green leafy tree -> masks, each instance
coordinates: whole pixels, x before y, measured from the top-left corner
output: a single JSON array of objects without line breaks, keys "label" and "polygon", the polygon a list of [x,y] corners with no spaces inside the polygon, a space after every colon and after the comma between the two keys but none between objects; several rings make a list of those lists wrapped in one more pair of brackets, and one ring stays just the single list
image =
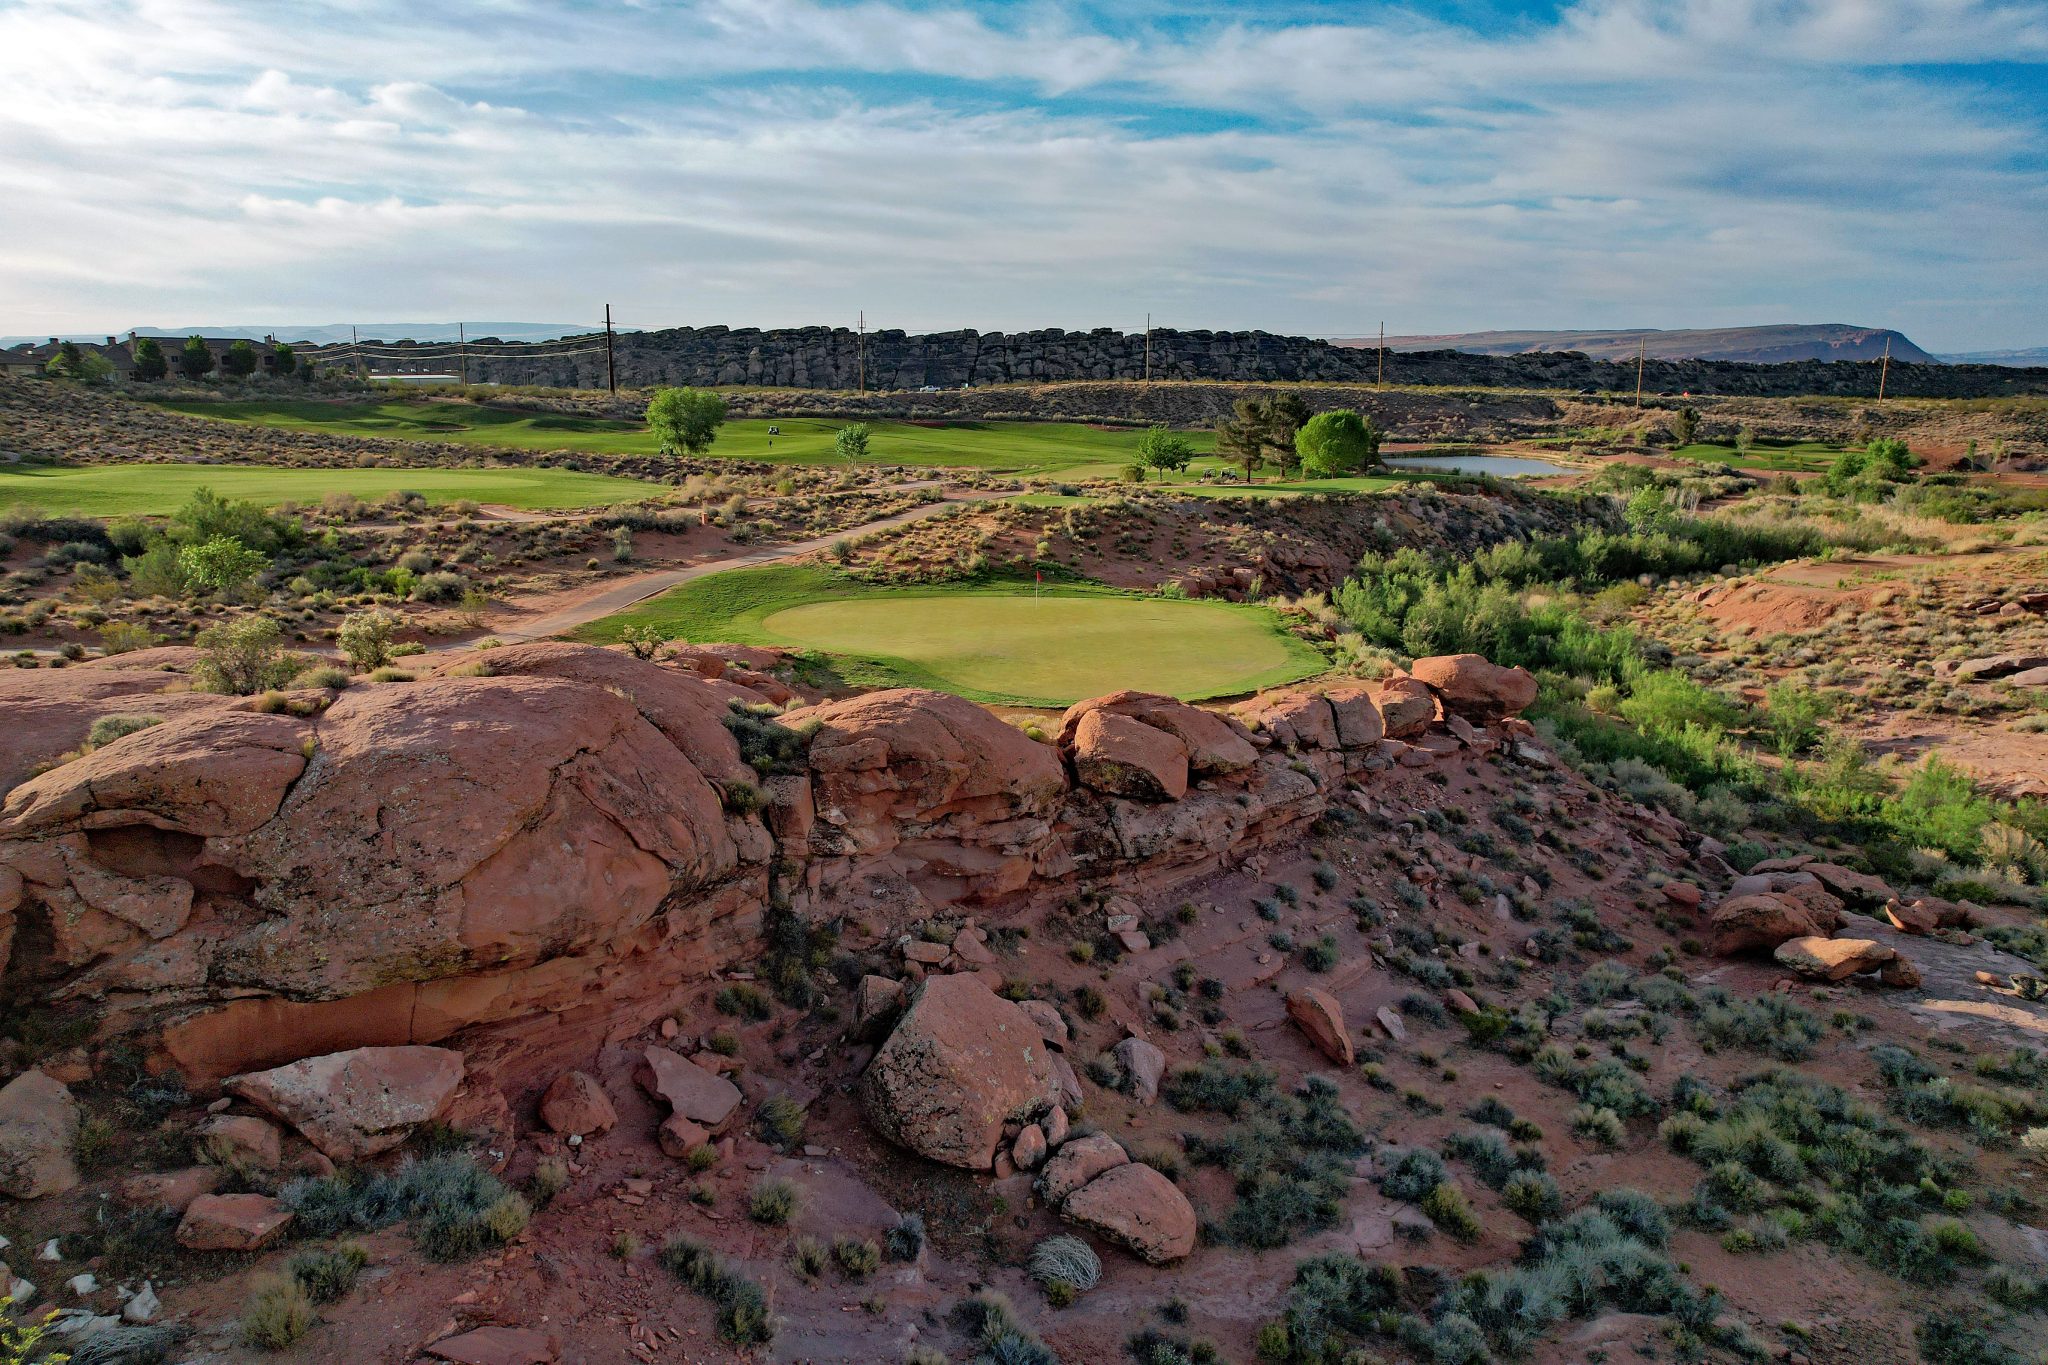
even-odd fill
[{"label": "green leafy tree", "polygon": [[1683,447],[1693,444],[1698,430],[1700,415],[1697,410],[1688,406],[1679,408],[1671,419],[1671,430],[1676,446]]},{"label": "green leafy tree", "polygon": [[247,339],[233,341],[222,361],[222,371],[229,377],[240,379],[249,377],[257,369],[258,357],[254,347]]},{"label": "green leafy tree", "polygon": [[274,347],[275,370],[281,376],[292,374],[297,369],[298,361],[293,347],[285,343],[279,343]]},{"label": "green leafy tree", "polygon": [[171,538],[181,544],[189,544],[224,536],[232,536],[246,545],[270,555],[298,540],[302,531],[296,521],[274,516],[253,501],[224,499],[208,488],[195,489],[188,501],[172,515],[168,528]]},{"label": "green leafy tree", "polygon": [[647,406],[646,420],[659,441],[662,453],[672,455],[699,455],[710,447],[727,414],[727,404],[721,396],[708,390],[672,387],[659,389]]},{"label": "green leafy tree", "polygon": [[1194,454],[1192,445],[1186,437],[1162,424],[1154,424],[1141,437],[1138,447],[1138,461],[1146,468],[1158,471],[1162,478],[1169,472],[1178,473],[1186,469]]},{"label": "green leafy tree", "polygon": [[268,617],[248,616],[201,630],[194,639],[203,656],[193,669],[196,679],[203,690],[244,696],[284,685],[300,672],[303,661],[283,650],[280,624]]},{"label": "green leafy tree", "polygon": [[1383,434],[1372,421],[1349,409],[1318,413],[1301,426],[1295,436],[1295,447],[1302,471],[1312,477],[1340,477],[1378,463]]},{"label": "green leafy tree", "polygon": [[132,353],[133,375],[137,380],[152,381],[164,378],[168,372],[168,363],[160,343],[154,338],[144,338],[136,339]]},{"label": "green leafy tree", "polygon": [[1299,464],[1295,439],[1301,429],[1312,417],[1312,410],[1296,393],[1286,392],[1267,401],[1264,440],[1267,458],[1278,467],[1285,478],[1299,471]]},{"label": "green leafy tree", "polygon": [[213,353],[201,337],[195,335],[188,338],[183,345],[180,355],[180,368],[186,378],[195,381],[203,378],[214,369],[215,363]]},{"label": "green leafy tree", "polygon": [[839,429],[835,436],[835,449],[840,458],[854,463],[868,457],[871,431],[866,423],[854,423]]},{"label": "green leafy tree", "polygon": [[235,594],[268,565],[268,557],[231,536],[219,536],[209,540],[184,546],[179,552],[179,566],[192,586],[224,594]]},{"label": "green leafy tree", "polygon": [[60,343],[56,352],[45,365],[45,372],[52,377],[63,379],[78,379],[83,377],[85,354],[76,342],[67,340]]}]

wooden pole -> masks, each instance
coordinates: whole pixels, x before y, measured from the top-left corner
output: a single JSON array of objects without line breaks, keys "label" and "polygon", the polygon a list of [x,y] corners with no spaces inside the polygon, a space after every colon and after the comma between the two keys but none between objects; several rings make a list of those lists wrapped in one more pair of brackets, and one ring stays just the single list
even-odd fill
[{"label": "wooden pole", "polygon": [[458,322],[458,346],[461,382],[465,388],[468,384],[466,345],[466,325]]},{"label": "wooden pole", "polygon": [[1144,340],[1144,380],[1149,384],[1151,364],[1151,340],[1152,326],[1151,315],[1147,313]]},{"label": "wooden pole", "polygon": [[605,310],[606,345],[608,387],[611,394],[616,397],[617,391],[613,342],[613,327],[611,305],[607,304]]},{"label": "wooden pole", "polygon": [[857,388],[859,392],[865,392],[864,369],[864,309],[859,312],[857,327]]},{"label": "wooden pole", "polygon": [[1638,411],[1642,405],[1644,378],[1644,365],[1646,342],[1646,337],[1639,337],[1638,375],[1635,405]]},{"label": "wooden pole", "polygon": [[1379,327],[1380,335],[1379,341],[1378,372],[1376,387],[1383,390],[1384,384],[1385,360],[1386,355],[1385,332],[1385,324],[1382,319]]},{"label": "wooden pole", "polygon": [[1883,355],[1881,360],[1880,379],[1877,396],[1878,400],[1882,401],[1884,397],[1888,375],[1889,353],[1889,337],[1887,336]]}]

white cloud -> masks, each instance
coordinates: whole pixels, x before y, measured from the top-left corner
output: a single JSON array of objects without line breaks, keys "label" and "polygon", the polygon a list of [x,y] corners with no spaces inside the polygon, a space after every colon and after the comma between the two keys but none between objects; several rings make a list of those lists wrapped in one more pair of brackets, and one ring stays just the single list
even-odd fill
[{"label": "white cloud", "polygon": [[902,327],[1133,324],[1149,308],[1170,323],[1332,333],[1507,326],[1841,319],[1901,326],[1936,347],[2033,342],[2048,308],[2048,144],[2040,101],[1919,69],[1924,63],[2048,63],[2048,11],[1987,0],[1586,0],[1557,23],[1473,31],[1386,7],[1353,22],[1100,29],[1078,8],[1004,6],[998,11],[786,0],[582,7],[523,0],[439,5],[303,0],[288,10],[231,0],[0,0],[0,192],[16,230],[0,249],[0,333],[258,316],[305,322],[366,315],[584,317],[610,298],[634,324],[842,322],[855,308]]}]

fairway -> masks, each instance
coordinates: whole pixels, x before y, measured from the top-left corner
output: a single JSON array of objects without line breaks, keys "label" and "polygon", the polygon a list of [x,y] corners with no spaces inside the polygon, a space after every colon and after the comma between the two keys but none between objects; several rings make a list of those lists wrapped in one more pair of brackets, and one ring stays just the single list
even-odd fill
[{"label": "fairway", "polygon": [[846,681],[871,686],[906,685],[933,687],[983,702],[1057,706],[1126,687],[1194,699],[1239,694],[1313,675],[1327,666],[1316,651],[1278,628],[1277,618],[1262,607],[1160,598],[1078,586],[1034,590],[1028,585],[881,587],[863,585],[812,566],[771,566],[709,575],[577,632],[581,639],[616,641],[627,625],[654,626],[670,638],[786,646],[832,656]]},{"label": "fairway", "polygon": [[643,500],[667,491],[665,486],[624,478],[548,469],[324,469],[259,466],[122,464],[56,468],[0,465],[0,507],[27,505],[49,514],[97,517],[171,514],[199,488],[208,488],[220,496],[271,505],[289,501],[316,505],[328,492],[348,492],[370,501],[396,491],[416,492],[435,505],[465,500],[529,510],[590,508]]},{"label": "fairway", "polygon": [[[332,402],[282,399],[229,402],[172,401],[161,406],[200,418],[287,429],[475,446],[643,455],[658,453],[658,443],[642,423],[442,401]],[[1059,473],[1074,477],[1114,477],[1134,458],[1141,428],[1099,428],[1079,423],[874,421],[870,428],[869,464],[970,467],[1009,473]],[[837,432],[850,422],[834,418],[735,419],[722,426],[709,456],[797,464],[843,464],[834,447]],[[1213,433],[1189,432],[1187,437],[1198,452],[1213,447]]]}]

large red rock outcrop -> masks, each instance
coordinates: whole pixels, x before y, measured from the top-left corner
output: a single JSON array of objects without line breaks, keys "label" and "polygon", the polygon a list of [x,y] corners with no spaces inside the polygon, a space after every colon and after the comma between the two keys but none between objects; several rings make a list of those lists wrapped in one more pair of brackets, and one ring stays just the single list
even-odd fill
[{"label": "large red rock outcrop", "polygon": [[871,1063],[862,1081],[863,1106],[871,1122],[892,1141],[930,1159],[976,1171],[992,1166],[1007,1121],[1028,1120],[1057,1102],[1060,1087],[1038,1025],[1012,1002],[1000,998],[977,976],[957,973],[927,980]]},{"label": "large red rock outcrop", "polygon": [[1534,678],[1525,668],[1498,666],[1475,653],[1417,658],[1409,671],[1412,676],[1440,693],[1446,710],[1475,722],[1489,722],[1520,713],[1535,701],[1538,687]]},{"label": "large red rock outcrop", "polygon": [[28,778],[37,765],[50,762],[82,746],[94,721],[109,716],[147,716],[155,719],[246,706],[245,699],[191,691],[185,671],[200,652],[189,648],[157,648],[83,662],[58,670],[0,670],[0,713],[8,722],[0,731],[0,793]]},{"label": "large red rock outcrop", "polygon": [[1752,950],[1772,951],[1787,940],[1812,936],[1825,937],[1841,926],[1841,916],[1783,893],[1769,892],[1731,898],[1716,906],[1710,917],[1711,951],[1721,956]]},{"label": "large red rock outcrop", "polygon": [[338,1162],[355,1162],[400,1145],[420,1125],[444,1114],[465,1074],[461,1053],[434,1046],[367,1047],[302,1060],[278,1068],[229,1078],[224,1087],[289,1124],[318,1149]]},{"label": "large red rock outcrop", "polygon": [[1242,726],[1226,716],[1163,695],[1133,691],[1124,691],[1076,703],[1065,712],[1058,741],[1063,752],[1073,752],[1080,723],[1089,715],[1103,712],[1128,717],[1174,737],[1184,745],[1189,772],[1196,777],[1216,777],[1244,771],[1259,755]]},{"label": "large red rock outcrop", "polygon": [[1125,714],[1095,709],[1079,718],[1068,748],[1079,783],[1101,793],[1144,800],[1178,800],[1188,791],[1189,757],[1185,743],[1176,736]]}]

